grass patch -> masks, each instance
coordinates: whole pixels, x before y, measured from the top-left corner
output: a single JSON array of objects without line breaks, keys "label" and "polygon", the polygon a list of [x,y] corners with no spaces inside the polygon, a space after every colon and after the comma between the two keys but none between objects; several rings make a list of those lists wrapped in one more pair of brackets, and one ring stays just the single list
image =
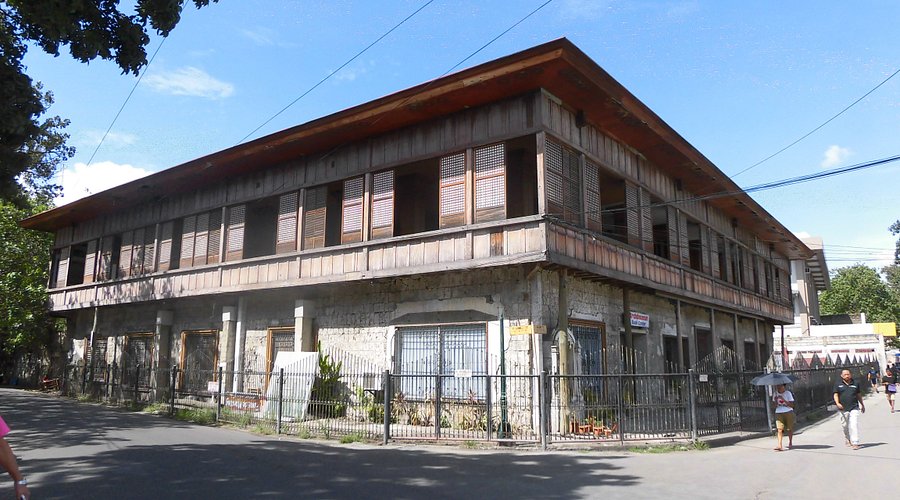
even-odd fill
[{"label": "grass patch", "polygon": [[96,400],[93,396],[86,394],[82,394],[77,397],[77,401],[85,403],[89,403],[97,401]]},{"label": "grass patch", "polygon": [[358,433],[353,433],[346,435],[342,436],[339,441],[342,444],[347,444],[357,442],[361,442],[364,440],[362,435]]},{"label": "grass patch", "polygon": [[697,450],[700,451],[709,449],[709,446],[706,442],[700,441],[688,443],[675,443],[659,445],[629,447],[628,451],[635,453],[650,454],[657,454],[677,452]]},{"label": "grass patch", "polygon": [[176,409],[174,417],[177,420],[190,422],[202,425],[209,425],[215,423],[215,414],[214,410],[194,408],[195,409]]},{"label": "grass patch", "polygon": [[310,431],[307,427],[301,427],[298,431],[297,433],[297,437],[301,439],[309,439],[313,436],[312,435]]},{"label": "grass patch", "polygon": [[271,435],[276,432],[269,426],[258,423],[253,427],[252,432],[259,434],[267,435]]},{"label": "grass patch", "polygon": [[168,404],[162,403],[152,403],[152,404],[144,406],[140,411],[144,413],[150,413],[160,415],[164,414],[168,414],[170,407]]},{"label": "grass patch", "polygon": [[467,440],[463,442],[463,447],[469,449],[475,449],[478,447],[478,443],[474,441],[470,440]]}]

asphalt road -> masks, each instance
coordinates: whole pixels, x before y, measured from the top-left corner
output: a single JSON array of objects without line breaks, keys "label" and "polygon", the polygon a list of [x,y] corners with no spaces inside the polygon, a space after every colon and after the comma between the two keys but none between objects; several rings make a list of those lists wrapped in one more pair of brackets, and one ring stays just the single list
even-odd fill
[{"label": "asphalt road", "polygon": [[[847,449],[836,416],[807,427],[795,437],[795,450],[773,452],[774,438],[756,439],[709,450],[653,454],[611,451],[470,450],[447,446],[347,444],[256,435],[243,431],[192,425],[163,418],[27,392],[0,388],[0,413],[13,429],[8,438],[19,457],[35,499],[72,498],[115,499],[210,498],[421,499],[479,498],[554,499],[560,498],[695,499],[874,498],[890,492],[900,464],[900,449],[896,437],[900,414],[890,414],[882,393],[867,399],[868,411],[861,420],[862,450]],[[0,482],[0,498],[11,494],[12,486],[7,475]]]}]

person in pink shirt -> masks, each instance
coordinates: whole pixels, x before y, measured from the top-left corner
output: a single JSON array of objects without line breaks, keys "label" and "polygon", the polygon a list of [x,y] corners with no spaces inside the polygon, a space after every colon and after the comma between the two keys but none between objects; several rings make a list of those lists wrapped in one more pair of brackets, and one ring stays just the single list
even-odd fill
[{"label": "person in pink shirt", "polygon": [[5,438],[10,430],[4,420],[0,416],[0,466],[8,472],[14,481],[15,493],[16,500],[27,500],[31,497],[28,489],[26,480],[19,470],[15,455]]}]

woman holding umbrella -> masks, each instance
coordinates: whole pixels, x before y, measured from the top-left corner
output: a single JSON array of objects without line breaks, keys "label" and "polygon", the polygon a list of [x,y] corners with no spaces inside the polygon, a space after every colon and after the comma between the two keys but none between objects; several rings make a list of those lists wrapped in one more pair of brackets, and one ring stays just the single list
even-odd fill
[{"label": "woman holding umbrella", "polygon": [[776,451],[783,451],[782,444],[785,430],[788,434],[788,449],[792,448],[793,433],[795,423],[794,400],[792,392],[786,389],[784,384],[775,385],[775,391],[772,398],[775,405],[775,411],[777,435],[777,446],[773,449]]}]

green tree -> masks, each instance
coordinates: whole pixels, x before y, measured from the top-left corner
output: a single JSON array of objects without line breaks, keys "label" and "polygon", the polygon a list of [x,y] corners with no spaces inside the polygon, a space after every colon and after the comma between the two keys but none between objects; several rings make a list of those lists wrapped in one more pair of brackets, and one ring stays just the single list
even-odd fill
[{"label": "green tree", "polygon": [[821,293],[819,298],[822,314],[852,314],[865,313],[869,322],[897,322],[900,317],[900,306],[890,292],[887,285],[878,274],[876,270],[864,265],[857,265],[841,268],[836,270],[831,280],[831,288]]},{"label": "green tree", "polygon": [[[888,229],[892,235],[896,236],[900,235],[900,220],[896,220]],[[894,265],[900,265],[900,239],[899,237],[895,245],[894,261]]]},{"label": "green tree", "polygon": [[68,46],[70,54],[79,61],[88,62],[98,58],[115,61],[124,73],[136,74],[147,64],[146,47],[150,40],[148,30],[152,29],[161,36],[167,36],[180,20],[184,4],[193,3],[198,9],[218,0],[135,0],[132,11],[120,10],[120,0],[89,0],[66,2],[51,0],[2,0],[0,4],[0,106],[0,199],[11,200],[20,207],[29,207],[28,196],[16,179],[35,164],[27,145],[40,141],[43,134],[39,117],[45,113],[44,95],[28,76],[22,63],[30,42],[52,55],[59,55],[61,46]]}]

